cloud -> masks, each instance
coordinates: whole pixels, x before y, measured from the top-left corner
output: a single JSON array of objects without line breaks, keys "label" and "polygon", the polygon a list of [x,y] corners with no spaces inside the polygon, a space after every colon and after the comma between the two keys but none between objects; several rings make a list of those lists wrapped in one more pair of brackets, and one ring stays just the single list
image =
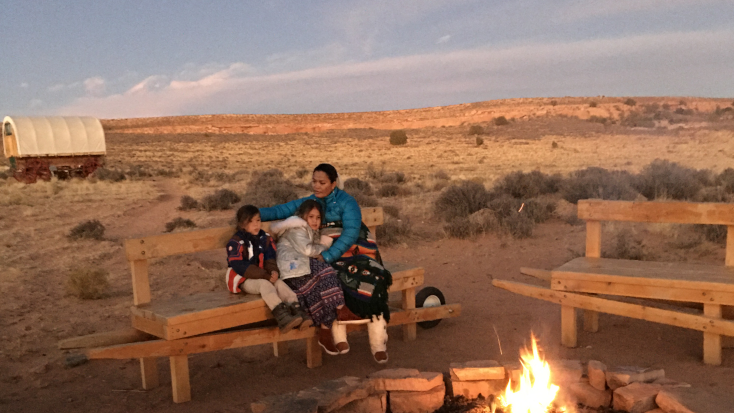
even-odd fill
[{"label": "cloud", "polygon": [[55,93],[60,92],[66,90],[75,89],[83,85],[83,82],[75,82],[68,84],[60,83],[49,86],[47,89],[48,92]]},{"label": "cloud", "polygon": [[34,98],[29,101],[28,109],[39,109],[45,106],[45,105],[44,101],[40,99]]},{"label": "cloud", "polygon": [[24,88],[24,89],[29,87],[29,84],[26,82],[22,82],[19,86],[20,88]]},{"label": "cloud", "polygon": [[653,10],[659,12],[663,10],[690,6],[701,7],[709,3],[722,3],[729,0],[621,0],[605,1],[574,1],[566,4],[558,9],[557,17],[562,21],[570,21],[601,17],[601,16],[608,17],[625,13],[649,11]]},{"label": "cloud", "polygon": [[83,81],[84,88],[87,94],[91,96],[101,96],[105,94],[106,90],[106,84],[104,79],[98,75],[94,77],[88,78]]},{"label": "cloud", "polygon": [[442,105],[510,97],[582,95],[694,95],[725,96],[734,95],[734,86],[722,87],[721,76],[734,63],[734,29],[715,31],[679,32],[566,42],[521,44],[504,48],[490,47],[385,58],[362,62],[350,62],[273,74],[259,74],[245,63],[234,63],[227,68],[193,81],[170,80],[166,75],[150,76],[124,93],[103,97],[85,96],[58,110],[61,114],[92,115],[103,117],[134,117],[218,113],[303,113],[381,110]]},{"label": "cloud", "polygon": [[444,44],[448,42],[451,38],[451,35],[447,35],[440,37],[436,42],[436,44]]}]

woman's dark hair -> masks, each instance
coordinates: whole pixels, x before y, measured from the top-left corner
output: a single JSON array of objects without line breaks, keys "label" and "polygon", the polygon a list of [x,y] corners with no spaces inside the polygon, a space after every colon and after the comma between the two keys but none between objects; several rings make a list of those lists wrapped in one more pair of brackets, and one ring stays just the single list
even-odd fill
[{"label": "woman's dark hair", "polygon": [[328,177],[332,183],[336,181],[338,176],[338,174],[336,168],[330,164],[325,163],[321,163],[323,164],[320,164],[315,168],[313,172],[320,171],[325,173]]},{"label": "woman's dark hair", "polygon": [[239,208],[236,214],[237,223],[238,227],[246,225],[256,216],[260,214],[259,210],[256,206],[252,205],[244,205]]},{"label": "woman's dark hair", "polygon": [[323,209],[322,205],[317,201],[313,199],[307,199],[300,205],[296,211],[295,215],[305,220],[307,215],[314,209],[318,210],[323,220],[324,216]]}]

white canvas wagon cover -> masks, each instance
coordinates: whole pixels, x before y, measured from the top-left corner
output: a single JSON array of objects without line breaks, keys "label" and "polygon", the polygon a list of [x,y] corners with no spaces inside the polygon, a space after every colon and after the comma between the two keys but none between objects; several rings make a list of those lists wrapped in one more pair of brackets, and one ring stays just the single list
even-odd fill
[{"label": "white canvas wagon cover", "polygon": [[[100,121],[93,117],[26,117],[6,116],[3,121],[4,148],[6,157],[53,156],[84,155],[104,155],[106,151],[104,131]],[[6,122],[11,125],[11,136],[6,136]]]}]

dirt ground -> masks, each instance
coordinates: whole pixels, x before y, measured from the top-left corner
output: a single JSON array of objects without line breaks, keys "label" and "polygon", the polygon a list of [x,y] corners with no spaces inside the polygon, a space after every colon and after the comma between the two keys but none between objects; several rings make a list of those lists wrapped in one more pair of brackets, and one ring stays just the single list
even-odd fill
[{"label": "dirt ground", "polygon": [[[241,192],[253,171],[276,167],[293,179],[319,162],[331,161],[347,176],[364,177],[368,163],[407,174],[412,193],[403,197],[381,199],[381,204],[398,206],[423,235],[382,251],[386,261],[408,262],[426,268],[426,284],[441,289],[450,303],[462,303],[462,316],[442,321],[435,329],[419,330],[416,342],[403,343],[399,327],[390,330],[388,368],[407,367],[430,371],[447,371],[449,363],[479,359],[514,360],[534,331],[548,358],[595,359],[607,364],[663,367],[669,378],[689,383],[717,400],[725,413],[734,405],[734,350],[724,349],[722,367],[702,365],[702,336],[700,332],[601,314],[599,333],[580,332],[578,349],[560,347],[560,308],[553,304],[519,296],[491,286],[492,279],[499,278],[538,284],[542,282],[519,273],[519,267],[554,268],[583,252],[585,228],[559,216],[537,227],[532,238],[519,240],[491,233],[463,241],[442,236],[430,214],[430,204],[438,192],[427,190],[431,174],[441,169],[454,179],[475,179],[489,186],[499,177],[514,170],[567,173],[590,165],[637,171],[657,157],[694,167],[718,171],[734,165],[733,128],[706,127],[677,130],[625,128],[595,124],[576,119],[544,118],[519,122],[504,129],[490,127],[484,145],[476,146],[464,127],[428,128],[412,130],[407,147],[390,147],[384,131],[368,130],[281,135],[183,135],[108,134],[108,165],[125,169],[135,165],[176,171],[175,176],[157,175],[119,182],[55,181],[26,186],[7,179],[0,186],[0,412],[142,411],[179,412],[247,412],[252,401],[268,395],[298,390],[325,380],[347,375],[364,376],[383,367],[372,362],[365,333],[350,334],[351,352],[336,358],[324,355],[324,366],[311,370],[305,366],[305,343],[292,342],[287,355],[275,359],[270,345],[200,354],[189,357],[193,401],[178,406],[172,403],[167,359],[158,361],[162,386],[150,391],[141,391],[138,361],[96,360],[75,368],[65,368],[63,361],[71,353],[58,350],[56,344],[64,338],[128,327],[132,292],[121,240],[163,232],[164,224],[179,215],[194,220],[200,228],[228,225],[234,212],[177,211],[181,195],[201,196],[223,186]],[[227,293],[223,287],[224,251],[217,251],[159,259],[151,264],[153,298],[173,298],[210,290]],[[693,249],[675,250],[668,244],[671,228],[658,226],[635,231],[659,258],[723,264],[723,247],[705,241]],[[81,300],[66,293],[65,284],[70,268],[93,265],[109,271],[110,294],[101,300]],[[66,235],[71,227],[86,219],[99,219],[106,227],[104,240],[70,241]],[[211,172],[243,173],[233,180],[196,180],[190,167]],[[337,146],[330,156],[323,148]]]}]

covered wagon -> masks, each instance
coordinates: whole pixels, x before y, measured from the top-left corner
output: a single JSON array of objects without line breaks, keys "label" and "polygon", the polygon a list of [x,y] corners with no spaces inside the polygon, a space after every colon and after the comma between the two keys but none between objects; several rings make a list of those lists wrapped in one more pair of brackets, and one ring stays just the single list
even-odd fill
[{"label": "covered wagon", "polygon": [[92,173],[103,163],[106,150],[104,130],[99,120],[92,117],[26,117],[6,116],[3,121],[2,132],[5,158],[9,158],[13,175],[19,182],[34,183],[39,179],[48,180],[54,175],[63,178],[75,176],[85,177]]}]

